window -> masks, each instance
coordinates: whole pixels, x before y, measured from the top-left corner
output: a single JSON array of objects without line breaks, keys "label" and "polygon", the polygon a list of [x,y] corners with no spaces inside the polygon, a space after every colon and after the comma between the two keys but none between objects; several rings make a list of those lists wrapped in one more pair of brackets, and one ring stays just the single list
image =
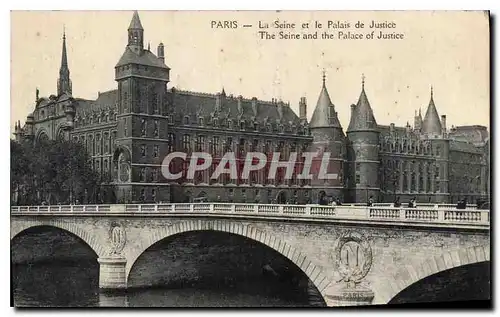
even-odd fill
[{"label": "window", "polygon": [[233,125],[233,123],[231,119],[230,119],[226,122],[228,122],[228,129],[232,129]]},{"label": "window", "polygon": [[204,120],[201,116],[199,119],[199,125],[202,126],[204,125]]},{"label": "window", "polygon": [[184,118],[184,124],[187,125],[189,124],[189,118],[190,117],[186,116]]},{"label": "window", "polygon": [[156,159],[159,155],[159,147],[158,145],[154,145],[153,151],[153,155]]},{"label": "window", "polygon": [[355,178],[356,184],[360,184],[361,181],[360,176],[361,164],[359,163],[355,163]]},{"label": "window", "polygon": [[146,168],[142,167],[141,169],[140,167],[140,180],[141,182],[145,182],[146,180]]},{"label": "window", "polygon": [[145,189],[141,189],[140,194],[139,200],[142,202],[146,201],[145,200]]},{"label": "window", "polygon": [[146,133],[147,123],[145,119],[141,119],[141,136],[146,136]]},{"label": "window", "polygon": [[158,96],[156,92],[154,92],[154,86],[151,93],[151,94],[153,110],[155,114],[158,114],[159,112],[159,107]]},{"label": "window", "polygon": [[124,124],[123,123],[124,130],[124,136],[127,136],[128,132],[127,127],[127,118],[124,118],[124,122],[123,120]]},{"label": "window", "polygon": [[104,140],[103,138],[104,146],[104,152],[105,154],[109,154],[109,135],[108,133],[104,133]]},{"label": "window", "polygon": [[219,136],[213,136],[212,139],[212,141],[210,145],[210,153],[213,155],[217,155],[219,154],[219,150],[220,142]]},{"label": "window", "polygon": [[169,115],[168,118],[168,120],[169,124],[173,124],[173,115]]},{"label": "window", "polygon": [[146,145],[142,144],[144,145],[141,145],[141,149],[140,152],[141,150],[141,155],[142,157],[146,157]]},{"label": "window", "polygon": [[259,126],[257,122],[254,122],[253,125],[255,131],[258,131],[259,130]]},{"label": "window", "polygon": [[198,135],[196,139],[195,150],[195,151],[199,152],[203,151],[206,140],[205,136],[201,135]]},{"label": "window", "polygon": [[159,137],[159,124],[158,120],[154,120],[154,137]]},{"label": "window", "polygon": [[175,134],[171,133],[169,133],[168,136],[168,152],[171,153],[171,152],[175,151]]},{"label": "window", "polygon": [[231,152],[232,150],[232,138],[230,137],[228,137],[226,143],[225,147],[224,152]]},{"label": "window", "polygon": [[245,121],[240,121],[240,130],[244,130],[245,128]]},{"label": "window", "polygon": [[96,153],[97,155],[101,154],[101,143],[100,134],[97,134],[96,137],[95,141],[96,145],[95,147],[96,149]]},{"label": "window", "polygon": [[154,189],[152,189],[152,199],[155,203],[156,201],[156,190]]},{"label": "window", "polygon": [[183,149],[185,152],[189,152],[191,151],[190,140],[190,136],[188,135],[183,135]]},{"label": "window", "polygon": [[123,111],[124,113],[128,112],[128,93],[126,92],[124,92],[123,97]]},{"label": "window", "polygon": [[153,182],[157,182],[158,180],[158,169],[156,168],[155,167],[152,171],[152,178]]},{"label": "window", "polygon": [[213,118],[213,126],[216,127],[217,127],[219,122],[218,123],[218,118]]},{"label": "window", "polygon": [[258,151],[259,140],[258,139],[254,139],[252,143],[252,147],[251,151],[254,152]]}]

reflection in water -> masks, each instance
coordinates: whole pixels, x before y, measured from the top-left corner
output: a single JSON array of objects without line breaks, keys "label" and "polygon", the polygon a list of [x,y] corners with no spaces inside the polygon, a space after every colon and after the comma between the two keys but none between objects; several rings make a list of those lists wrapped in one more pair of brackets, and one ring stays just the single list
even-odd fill
[{"label": "reflection in water", "polygon": [[263,280],[256,281],[251,285],[227,287],[215,285],[211,288],[201,287],[191,287],[179,289],[155,288],[150,288],[130,290],[125,294],[116,294],[99,292],[97,274],[88,274],[89,270],[97,269],[97,264],[93,262],[72,263],[67,262],[63,263],[45,263],[14,265],[14,302],[16,307],[87,307],[91,306],[114,307],[270,307],[316,306],[321,304],[320,298],[312,294],[308,301],[301,302],[293,299],[294,290],[288,290],[289,294],[280,293],[273,296],[266,292],[261,291],[268,288],[269,281]]},{"label": "reflection in water", "polygon": [[84,243],[71,234],[56,229],[44,227],[32,230],[14,239],[12,246],[13,295],[15,307],[94,307],[98,306],[129,307],[268,307],[323,306],[324,303],[316,288],[309,283],[307,278],[288,265],[282,256],[265,247],[239,237],[203,232],[194,233],[165,240],[157,244],[144,253],[135,264],[129,277],[130,286],[136,286],[121,294],[100,292],[98,287],[99,267],[96,254]]}]

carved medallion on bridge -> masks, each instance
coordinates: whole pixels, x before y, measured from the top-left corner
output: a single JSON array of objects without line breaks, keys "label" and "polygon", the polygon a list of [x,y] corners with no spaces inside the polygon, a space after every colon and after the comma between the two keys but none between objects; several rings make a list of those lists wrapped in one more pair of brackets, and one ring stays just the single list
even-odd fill
[{"label": "carved medallion on bridge", "polygon": [[358,283],[366,276],[370,269],[372,264],[372,249],[367,239],[362,235],[358,233],[348,231],[341,235],[337,241],[334,249],[333,258],[335,271],[337,271],[340,277],[337,282],[343,281],[351,285]]},{"label": "carved medallion on bridge", "polygon": [[111,251],[110,253],[115,255],[120,254],[124,247],[126,242],[126,237],[124,228],[122,227],[118,224],[115,223],[111,225],[110,233]]}]

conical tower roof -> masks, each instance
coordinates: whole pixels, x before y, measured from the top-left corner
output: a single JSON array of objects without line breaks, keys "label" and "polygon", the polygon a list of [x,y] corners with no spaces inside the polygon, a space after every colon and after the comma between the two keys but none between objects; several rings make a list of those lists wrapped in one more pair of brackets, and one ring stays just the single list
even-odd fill
[{"label": "conical tower roof", "polygon": [[422,132],[428,134],[440,134],[442,128],[440,119],[433,98],[433,90],[431,86],[431,95],[428,107],[423,121],[422,128]]},{"label": "conical tower roof", "polygon": [[377,123],[374,116],[373,111],[371,107],[364,88],[364,77],[363,75],[362,84],[362,90],[357,103],[353,108],[349,125],[347,131],[373,130],[376,130],[377,126]]},{"label": "conical tower roof", "polygon": [[315,108],[310,122],[310,128],[331,127],[341,127],[340,123],[335,112],[331,118],[330,116],[330,107],[334,107],[329,95],[328,91],[326,87],[326,77],[323,73],[323,83],[321,91]]},{"label": "conical tower roof", "polygon": [[134,13],[130,24],[128,29],[139,29],[143,30],[143,28],[137,11],[134,11]]}]

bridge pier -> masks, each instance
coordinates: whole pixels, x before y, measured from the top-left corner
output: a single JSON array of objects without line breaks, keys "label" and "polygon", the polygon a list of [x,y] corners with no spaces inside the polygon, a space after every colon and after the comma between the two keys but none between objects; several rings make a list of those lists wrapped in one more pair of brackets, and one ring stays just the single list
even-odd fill
[{"label": "bridge pier", "polygon": [[326,295],[325,301],[327,306],[331,307],[346,306],[356,306],[371,305],[374,297],[374,293],[370,289],[356,285],[348,285],[342,288],[333,289],[328,293]]},{"label": "bridge pier", "polygon": [[126,267],[127,259],[120,257],[102,257],[97,260],[100,266],[99,281],[99,288],[105,290],[122,290],[126,289],[127,285],[126,280]]}]

